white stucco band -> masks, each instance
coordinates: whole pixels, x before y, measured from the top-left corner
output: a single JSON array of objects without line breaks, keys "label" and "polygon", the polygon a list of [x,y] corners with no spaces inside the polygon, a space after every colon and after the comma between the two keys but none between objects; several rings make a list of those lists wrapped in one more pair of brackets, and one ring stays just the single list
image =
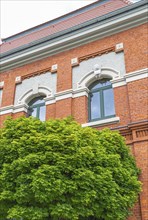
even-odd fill
[{"label": "white stucco band", "polygon": [[82,88],[81,88],[74,90],[70,89],[72,90],[66,90],[62,92],[56,93],[55,96],[48,97],[44,98],[45,102],[45,105],[47,105],[55,103],[58,101],[69,98],[76,98],[84,96],[88,97],[89,90],[87,89],[89,88],[84,87]]},{"label": "white stucco band", "polygon": [[19,104],[21,105],[14,105],[16,106],[12,105],[0,108],[0,115],[11,114],[11,113],[26,112],[27,114],[28,109],[28,105],[24,104]]},{"label": "white stucco band", "polygon": [[126,85],[127,84],[134,81],[139,80],[146,78],[148,78],[148,68],[144,68],[146,69],[143,69],[129,73],[128,73],[124,75],[126,76],[115,79],[111,80],[112,86],[114,88]]},{"label": "white stucco band", "polygon": [[[39,87],[39,92],[42,92],[43,94],[43,90],[41,89],[44,89],[44,95],[46,92],[47,94],[46,98],[44,98],[46,106],[47,105],[52,104],[56,102],[57,101],[68,98],[75,98],[83,96],[89,97],[88,96],[89,91],[87,87],[84,87],[76,89],[72,89],[57,93],[53,94],[53,92],[50,96],[50,90],[45,91],[47,89],[44,87]],[[126,76],[122,77],[121,77],[111,80],[113,88],[117,87],[124,86],[129,83],[134,81],[139,80],[146,78],[148,78],[148,68],[147,68],[136,71],[124,75]],[[3,115],[9,113],[13,113],[20,112],[22,111],[27,112],[27,105],[23,104],[15,104],[14,102],[14,105],[12,105],[0,108],[0,115]],[[23,98],[19,100],[23,102],[25,102],[22,100],[26,100],[30,95],[34,95],[31,89],[30,92],[26,94],[23,95],[25,96],[20,96]],[[101,121],[98,122],[101,123]],[[48,95],[49,93],[49,97]]]}]

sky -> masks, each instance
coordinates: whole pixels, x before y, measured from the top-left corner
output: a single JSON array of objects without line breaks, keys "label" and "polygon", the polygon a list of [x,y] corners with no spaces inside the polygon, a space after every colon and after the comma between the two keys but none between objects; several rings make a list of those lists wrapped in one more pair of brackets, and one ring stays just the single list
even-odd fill
[{"label": "sky", "polygon": [[[92,3],[98,0],[0,0],[0,32],[0,38],[5,38],[25,30],[43,23],[58,17],[64,14],[68,13],[84,6]],[[140,1],[138,0],[132,0],[135,1]]]}]

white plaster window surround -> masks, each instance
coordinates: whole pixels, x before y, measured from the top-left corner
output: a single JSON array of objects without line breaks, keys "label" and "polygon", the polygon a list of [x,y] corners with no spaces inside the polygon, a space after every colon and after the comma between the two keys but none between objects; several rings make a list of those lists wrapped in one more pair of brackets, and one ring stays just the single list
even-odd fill
[{"label": "white plaster window surround", "polygon": [[89,86],[89,85],[97,80],[104,79],[102,78],[114,79],[118,79],[120,76],[120,72],[119,72],[114,69],[107,67],[102,67],[97,64],[95,64],[93,68],[93,71],[92,71],[88,73],[83,77],[82,78],[77,84],[77,88],[81,88]]},{"label": "white plaster window surround", "polygon": [[[97,56],[84,61],[80,62],[79,66],[74,66],[72,69],[72,83],[73,89],[77,89],[78,88],[78,84],[82,79],[84,77],[88,74],[94,73],[94,69],[97,64],[98,66],[104,75],[103,71],[107,70],[112,70],[112,72],[117,73],[119,78],[124,76],[126,72],[125,68],[124,53],[124,52],[117,53],[113,52],[109,52],[111,53],[100,55],[102,56]],[[114,78],[116,76],[114,75],[110,78]]]},{"label": "white plaster window surround", "polygon": [[45,72],[47,73],[43,74],[37,76],[31,77],[28,79],[23,80],[21,84],[17,84],[16,87],[15,98],[14,105],[15,105],[27,102],[31,100],[33,98],[42,95],[46,95],[44,96],[49,97],[56,93],[57,78],[57,74],[51,74],[51,72]]},{"label": "white plaster window surround", "polygon": [[39,85],[34,85],[31,89],[27,91],[19,98],[18,103],[19,104],[27,103],[32,99],[39,96],[43,95],[47,95],[45,96],[48,97],[52,96],[52,93],[50,89],[46,87]]},{"label": "white plaster window surround", "polygon": [[111,124],[117,123],[120,122],[120,118],[118,117],[111,117],[113,118],[101,119],[103,120],[94,121],[83,124],[82,123],[82,127],[89,127],[87,126],[93,127],[97,127],[106,125]]}]

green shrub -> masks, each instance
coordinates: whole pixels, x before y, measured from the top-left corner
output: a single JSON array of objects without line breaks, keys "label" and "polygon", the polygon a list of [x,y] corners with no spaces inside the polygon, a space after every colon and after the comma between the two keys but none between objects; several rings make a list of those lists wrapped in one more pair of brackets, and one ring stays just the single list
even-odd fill
[{"label": "green shrub", "polygon": [[51,120],[43,122],[31,117],[29,118],[19,118],[15,120],[9,119],[6,122],[4,128],[1,129],[0,150],[0,219],[47,220],[87,220],[91,219],[102,220],[125,220],[129,214],[129,210],[134,204],[140,191],[140,183],[138,180],[138,172],[134,159],[131,154],[123,139],[118,132],[114,132],[107,129],[100,131],[90,128],[83,128],[70,118],[59,120]]}]

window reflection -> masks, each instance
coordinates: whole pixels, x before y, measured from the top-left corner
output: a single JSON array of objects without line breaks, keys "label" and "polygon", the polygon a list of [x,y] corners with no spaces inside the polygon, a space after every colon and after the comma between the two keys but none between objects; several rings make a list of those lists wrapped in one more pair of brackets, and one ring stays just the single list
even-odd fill
[{"label": "window reflection", "polygon": [[29,105],[29,112],[28,110],[29,116],[32,116],[38,118],[42,121],[45,121],[46,110],[45,105],[44,97],[37,97],[30,101],[28,105]]},{"label": "window reflection", "polygon": [[112,86],[109,80],[107,79],[103,79],[92,84],[89,88],[90,92],[89,97],[89,121],[92,121],[101,119],[115,116],[114,102],[114,98]]}]

